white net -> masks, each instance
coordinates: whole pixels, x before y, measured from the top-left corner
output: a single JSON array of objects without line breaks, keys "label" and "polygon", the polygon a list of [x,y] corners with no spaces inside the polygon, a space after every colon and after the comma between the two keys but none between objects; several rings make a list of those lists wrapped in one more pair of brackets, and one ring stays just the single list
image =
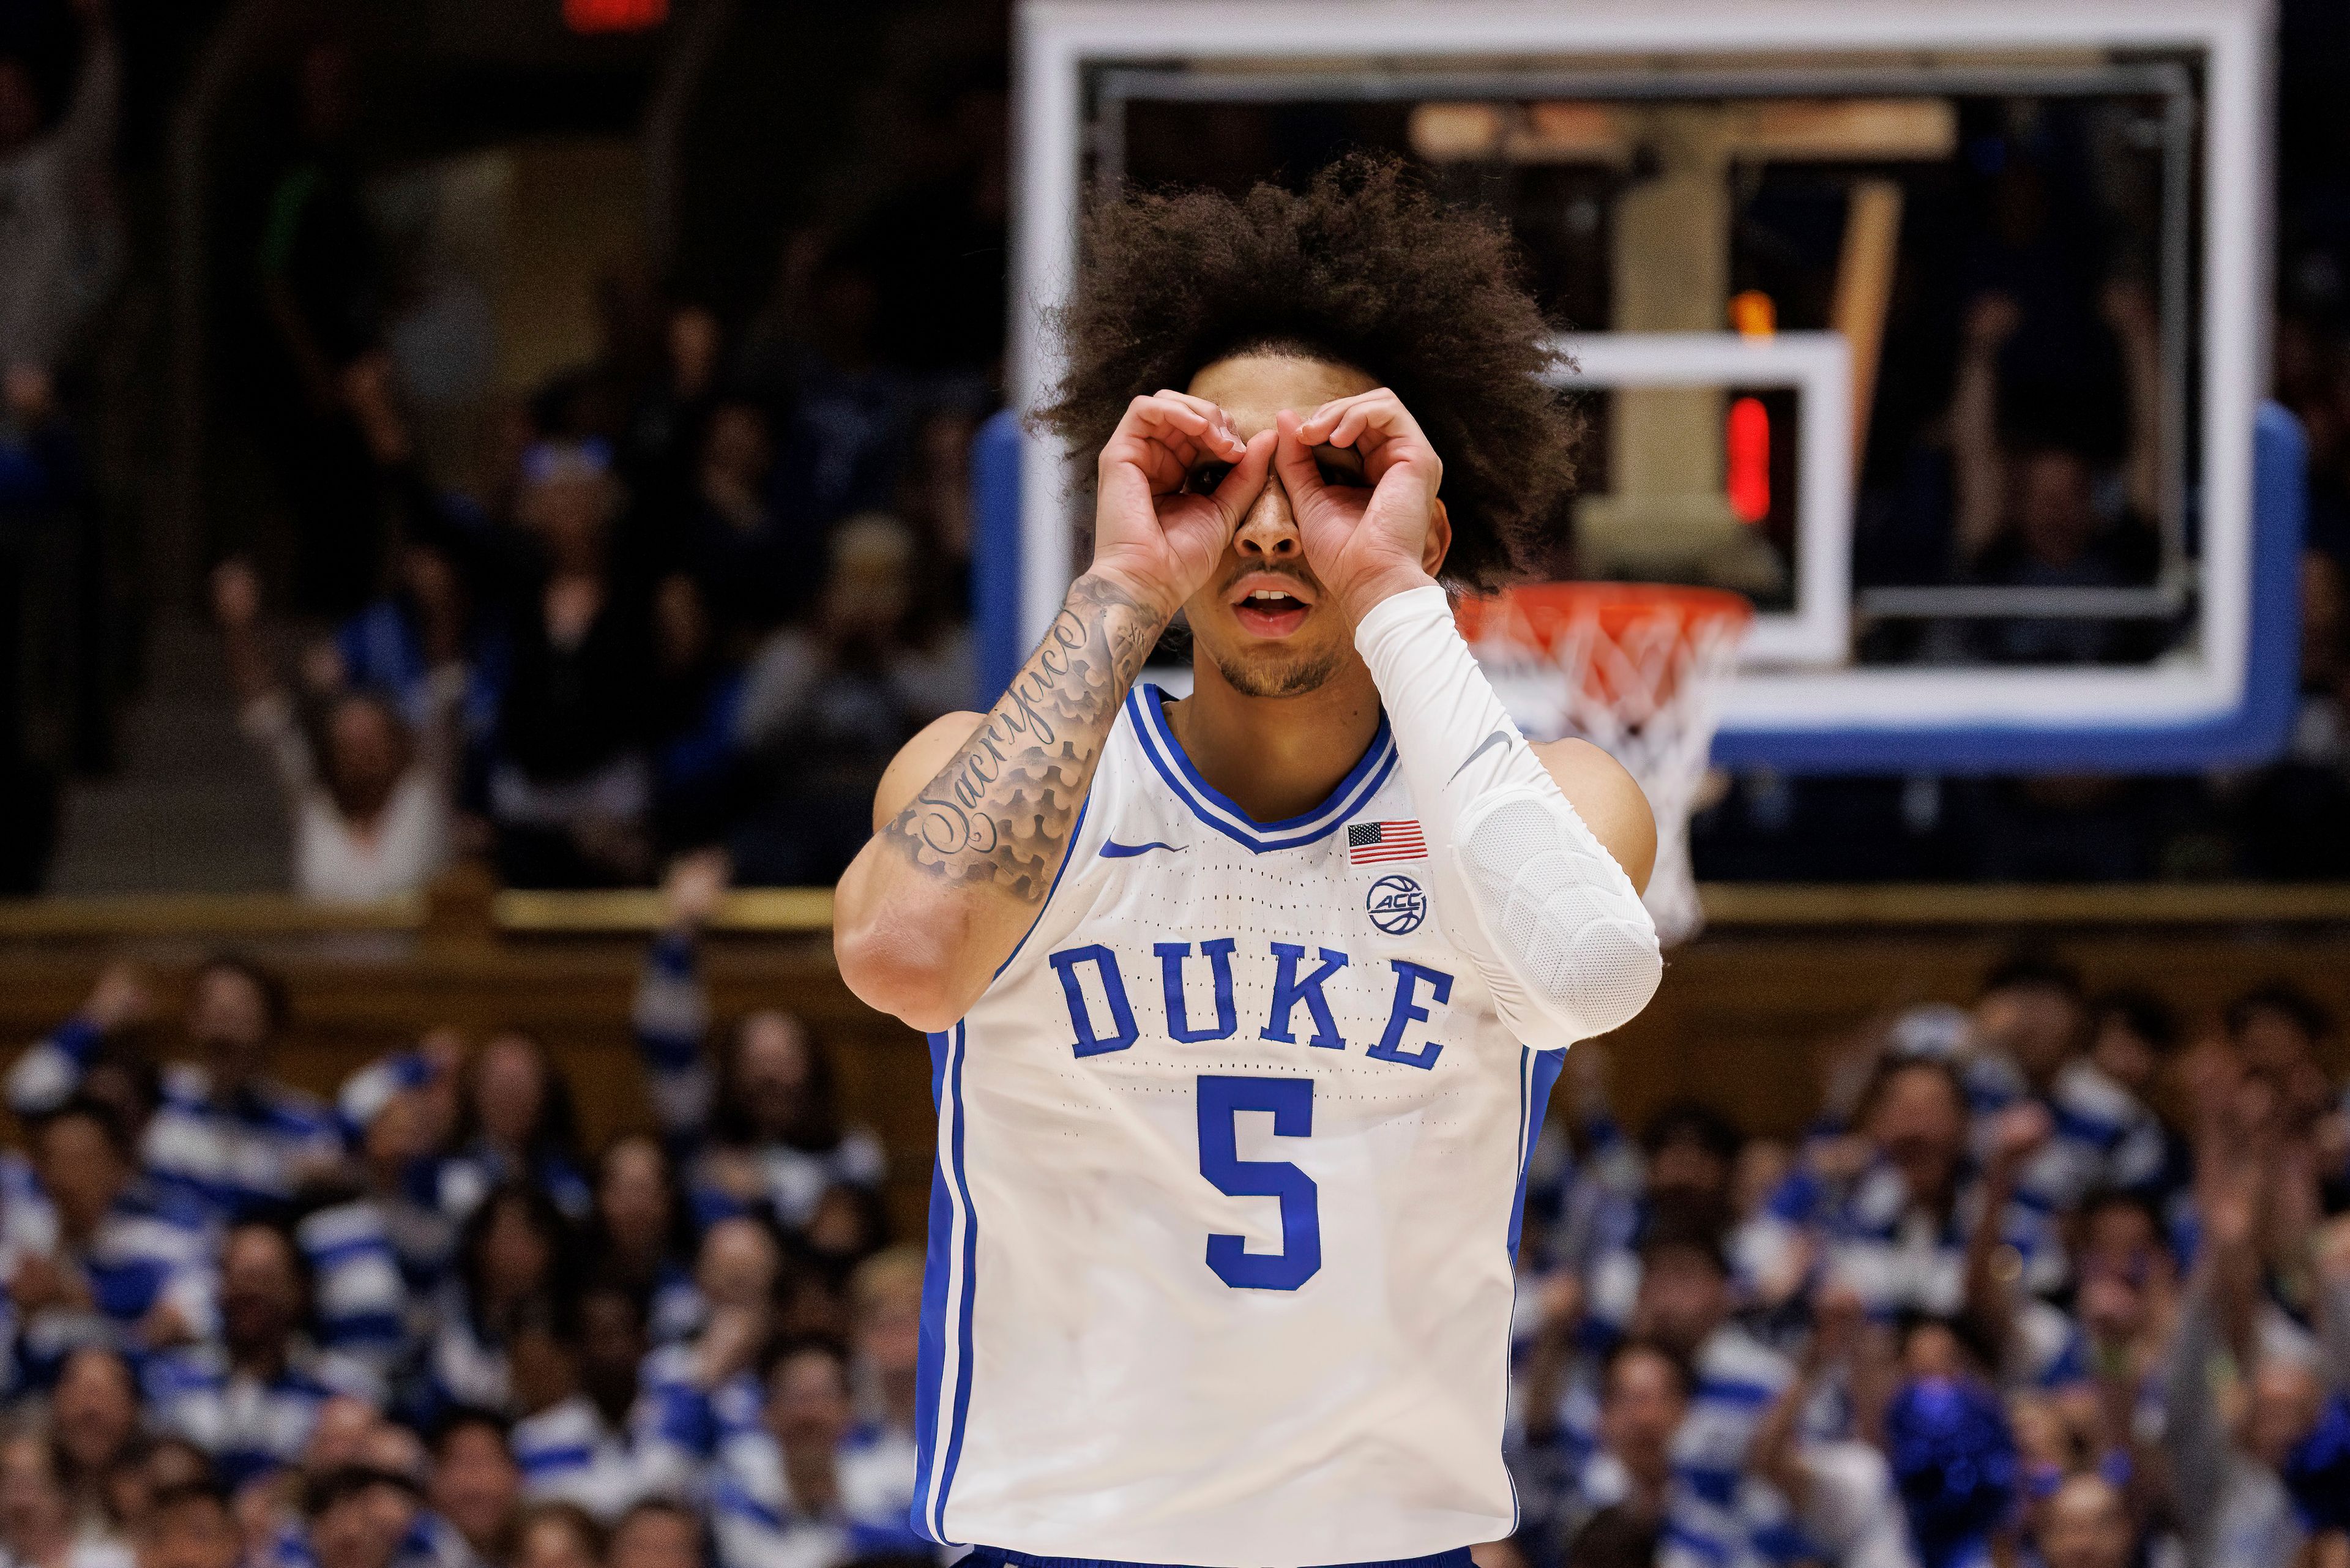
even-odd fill
[{"label": "white net", "polygon": [[1723,687],[1752,615],[1745,600],[1723,592],[1620,585],[1552,585],[1521,589],[1463,605],[1463,629],[1512,718],[1531,739],[1581,736],[1612,753],[1639,783],[1656,817],[1659,851],[1644,898],[1665,945],[1687,941],[1703,925],[1690,853],[1689,818],[1704,779]]}]

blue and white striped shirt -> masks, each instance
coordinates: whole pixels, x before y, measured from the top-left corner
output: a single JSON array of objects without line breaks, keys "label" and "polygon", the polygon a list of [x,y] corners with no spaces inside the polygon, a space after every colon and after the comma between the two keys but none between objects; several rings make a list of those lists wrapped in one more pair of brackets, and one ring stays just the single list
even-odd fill
[{"label": "blue and white striped shirt", "polygon": [[0,1210],[0,1279],[12,1277],[20,1262],[29,1257],[46,1257],[80,1273],[91,1294],[88,1310],[48,1306],[16,1324],[19,1370],[31,1386],[46,1388],[70,1351],[89,1343],[106,1345],[135,1361],[143,1349],[135,1331],[151,1310],[166,1303],[177,1310],[190,1332],[201,1337],[216,1330],[216,1285],[205,1216],[148,1181],[139,1180],[120,1196],[82,1248],[68,1249],[61,1233],[57,1212],[27,1166],[12,1163],[6,1182],[8,1201]]},{"label": "blue and white striped shirt", "polygon": [[1997,1114],[2029,1098],[2044,1106],[2054,1125],[2051,1137],[2017,1173],[2016,1201],[2044,1215],[2057,1216],[2077,1205],[2092,1190],[2109,1188],[2151,1194],[2160,1183],[2168,1167],[2166,1144],[2158,1119],[2124,1088],[2085,1058],[2075,1058],[2060,1069],[2045,1093],[2034,1094],[2018,1069],[2004,1057],[1985,1054],[1969,1058],[1961,1064],[1979,1158],[1987,1157]]},{"label": "blue and white striped shirt", "polygon": [[[1963,1308],[1968,1234],[1983,1201],[1980,1182],[1965,1178],[1950,1217],[1940,1218],[1911,1205],[1906,1180],[1891,1164],[1880,1161],[1867,1168],[1847,1186],[1831,1185],[1802,1167],[1790,1175],[1741,1234],[1736,1250],[1760,1271],[1776,1272],[1788,1265],[1806,1231],[1816,1236],[1825,1248],[1825,1273],[1856,1290],[1874,1317],[1887,1320],[1907,1310],[1948,1317]],[[2051,1217],[2022,1203],[2011,1203],[1998,1218],[2002,1241],[2014,1249],[2022,1265],[2024,1287],[2035,1293],[2054,1289],[2064,1282],[2064,1262]]]},{"label": "blue and white striped shirt", "polygon": [[647,1355],[639,1371],[639,1393],[622,1428],[614,1428],[589,1399],[578,1395],[515,1425],[511,1447],[529,1496],[568,1498],[609,1521],[642,1498],[662,1497],[693,1505],[702,1501],[704,1470],[730,1439],[761,1424],[760,1389],[756,1377],[745,1371],[712,1393],[704,1393],[694,1377],[692,1354],[687,1346],[660,1346]]},{"label": "blue and white striped shirt", "polygon": [[[704,1226],[743,1211],[743,1202],[711,1178],[702,1160],[712,1092],[712,1077],[702,1050],[711,1014],[692,940],[674,931],[658,940],[647,954],[631,1016],[663,1135],[684,1168],[697,1221]],[[879,1140],[865,1128],[849,1128],[829,1151],[807,1151],[773,1141],[750,1151],[757,1165],[761,1193],[779,1221],[788,1228],[806,1224],[827,1189],[836,1185],[879,1188],[887,1171]]]},{"label": "blue and white striped shirt", "polygon": [[[148,1173],[161,1185],[192,1200],[224,1222],[269,1214],[289,1203],[305,1166],[333,1160],[342,1150],[336,1120],[327,1106],[304,1094],[261,1079],[224,1104],[214,1103],[209,1072],[198,1065],[179,1063],[163,1070],[161,1102],[143,1136],[141,1158]],[[90,1021],[76,1016],[23,1054],[7,1073],[6,1092],[11,1107],[21,1116],[36,1116],[57,1108],[78,1090],[104,1036]]]},{"label": "blue and white striped shirt", "polygon": [[410,1298],[390,1235],[376,1203],[364,1199],[313,1212],[298,1224],[295,1237],[312,1272],[318,1342],[322,1347],[367,1365],[380,1376],[388,1379],[402,1362],[411,1343]]},{"label": "blue and white striped shirt", "polygon": [[534,1500],[559,1499],[575,1502],[608,1523],[642,1498],[659,1495],[684,1500],[694,1476],[662,1462],[663,1451],[646,1438],[654,1416],[641,1397],[629,1421],[616,1429],[586,1395],[576,1395],[517,1423],[512,1431],[511,1449],[522,1474],[525,1495]]},{"label": "blue and white striped shirt", "polygon": [[185,1347],[151,1357],[141,1376],[151,1420],[157,1429],[182,1438],[211,1455],[224,1480],[233,1488],[272,1470],[296,1463],[327,1401],[339,1393],[369,1397],[374,1391],[362,1372],[298,1350],[275,1377],[265,1380],[232,1368],[225,1348],[214,1344]]},{"label": "blue and white striped shirt", "polygon": [[823,1568],[868,1555],[931,1555],[938,1550],[914,1532],[909,1519],[916,1476],[916,1449],[910,1437],[871,1425],[857,1427],[845,1436],[837,1453],[838,1505],[819,1514],[795,1500],[784,1472],[781,1448],[764,1428],[733,1441],[712,1474],[710,1506],[721,1568]]},{"label": "blue and white striped shirt", "polygon": [[264,1080],[252,1084],[224,1105],[214,1101],[209,1073],[201,1066],[182,1064],[167,1068],[162,1078],[162,1099],[142,1139],[145,1168],[157,1181],[197,1202],[225,1222],[273,1215],[290,1204],[306,1170],[338,1161],[343,1150],[338,1125],[328,1106],[306,1094]]}]

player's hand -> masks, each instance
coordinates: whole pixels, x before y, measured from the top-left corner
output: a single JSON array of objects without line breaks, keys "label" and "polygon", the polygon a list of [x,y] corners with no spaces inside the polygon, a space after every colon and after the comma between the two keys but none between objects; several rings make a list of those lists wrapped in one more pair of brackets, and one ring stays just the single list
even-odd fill
[{"label": "player's hand", "polygon": [[1109,579],[1167,618],[1211,577],[1232,536],[1265,483],[1274,444],[1272,431],[1243,443],[1219,406],[1189,394],[1165,390],[1134,400],[1098,458],[1094,573]]},{"label": "player's hand", "polygon": [[[1440,526],[1441,464],[1418,423],[1393,391],[1382,388],[1325,404],[1304,417],[1284,411],[1275,422],[1280,440],[1274,462],[1291,504],[1308,564],[1353,624],[1388,596],[1433,583],[1424,561],[1431,527]],[[1354,450],[1360,456],[1368,487],[1327,483],[1314,454],[1321,447]]]}]

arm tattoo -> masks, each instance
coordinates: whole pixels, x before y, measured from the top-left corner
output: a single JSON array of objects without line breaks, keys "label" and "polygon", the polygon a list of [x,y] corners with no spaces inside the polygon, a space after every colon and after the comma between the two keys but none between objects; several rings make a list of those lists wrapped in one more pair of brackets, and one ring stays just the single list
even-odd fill
[{"label": "arm tattoo", "polygon": [[994,886],[1024,904],[1041,904],[1066,849],[1103,743],[1165,620],[1122,590],[1090,574],[1076,581],[1044,640],[961,752],[884,830],[881,836],[918,867],[942,881]]}]

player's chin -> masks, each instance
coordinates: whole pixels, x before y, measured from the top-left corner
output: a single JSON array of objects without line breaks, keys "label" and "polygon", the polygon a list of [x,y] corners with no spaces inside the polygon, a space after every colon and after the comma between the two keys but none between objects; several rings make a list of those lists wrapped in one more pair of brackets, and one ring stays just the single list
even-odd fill
[{"label": "player's chin", "polygon": [[1331,678],[1350,646],[1344,649],[1326,647],[1318,639],[1263,639],[1244,636],[1237,638],[1219,638],[1202,647],[1230,686],[1243,696],[1264,698],[1295,697],[1317,689]]}]

